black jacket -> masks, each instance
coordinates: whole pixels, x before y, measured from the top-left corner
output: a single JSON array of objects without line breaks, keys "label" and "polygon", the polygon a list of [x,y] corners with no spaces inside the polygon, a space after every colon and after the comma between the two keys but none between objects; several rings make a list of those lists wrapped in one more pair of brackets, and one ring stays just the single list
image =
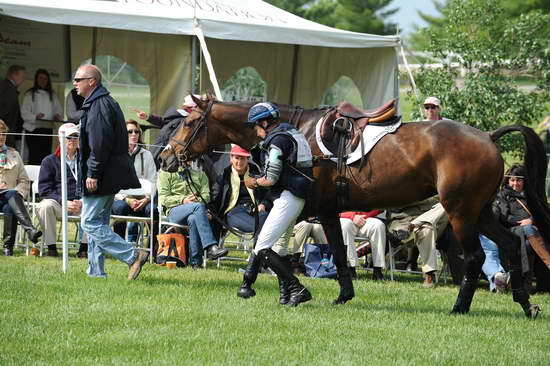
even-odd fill
[{"label": "black jacket", "polygon": [[[218,176],[215,183],[212,188],[212,193],[211,208],[220,216],[222,216],[227,208],[230,200],[231,199],[232,189],[230,178],[232,169],[231,170],[231,165],[224,169],[223,174]],[[267,212],[271,209],[273,204],[271,195],[269,189],[260,187],[260,188],[255,189],[254,193],[257,203],[265,205]],[[253,176],[259,174],[258,170],[254,165],[250,164],[249,167],[250,171],[248,172]]]},{"label": "black jacket", "polygon": [[0,81],[0,118],[6,123],[10,130],[10,132],[21,132],[23,123],[20,112],[20,107],[18,97],[19,93],[17,87],[8,79],[6,78]]},{"label": "black jacket", "polygon": [[508,228],[519,226],[518,221],[531,217],[529,214],[518,201],[518,198],[527,207],[526,201],[523,192],[517,192],[507,186],[503,190],[498,193],[493,205],[493,210],[500,222]]},{"label": "black jacket", "polygon": [[[115,194],[122,189],[135,188],[141,187],[132,160],[128,152],[128,136],[123,114],[117,102],[111,97],[109,93],[100,83],[82,105],[83,114],[81,120],[79,167],[79,188],[84,194],[105,195]],[[87,177],[98,179],[98,191],[91,193],[86,191],[85,182]]]},{"label": "black jacket", "polygon": [[[41,164],[39,176],[39,181],[38,185],[40,198],[47,198],[56,200],[61,205],[61,162],[59,157],[55,154],[50,154],[43,159]],[[76,181],[67,166],[67,199],[70,201],[82,198],[77,194]]]}]

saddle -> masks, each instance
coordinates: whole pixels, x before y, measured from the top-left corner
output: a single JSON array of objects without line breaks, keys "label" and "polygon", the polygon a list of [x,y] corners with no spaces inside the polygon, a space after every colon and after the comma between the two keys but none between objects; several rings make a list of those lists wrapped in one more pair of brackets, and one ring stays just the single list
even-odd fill
[{"label": "saddle", "polygon": [[356,149],[362,138],[364,128],[369,124],[390,124],[395,122],[396,110],[396,103],[397,99],[394,98],[383,105],[377,108],[369,110],[363,110],[359,109],[347,102],[342,102],[337,106],[328,110],[321,123],[320,134],[322,140],[326,147],[335,155],[337,155],[338,145],[337,131],[335,131],[335,122],[343,124],[348,134],[347,138],[346,153],[348,154]]}]

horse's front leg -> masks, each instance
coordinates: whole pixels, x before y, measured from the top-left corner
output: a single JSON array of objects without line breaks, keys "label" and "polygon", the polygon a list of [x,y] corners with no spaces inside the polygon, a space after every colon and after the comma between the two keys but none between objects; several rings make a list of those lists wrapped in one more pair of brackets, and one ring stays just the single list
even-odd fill
[{"label": "horse's front leg", "polygon": [[338,280],[340,287],[340,292],[337,298],[333,301],[333,305],[343,304],[350,300],[355,296],[351,273],[347,265],[346,247],[345,247],[342,234],[339,217],[336,213],[329,216],[321,217],[321,222],[332,252],[335,264],[337,268]]}]

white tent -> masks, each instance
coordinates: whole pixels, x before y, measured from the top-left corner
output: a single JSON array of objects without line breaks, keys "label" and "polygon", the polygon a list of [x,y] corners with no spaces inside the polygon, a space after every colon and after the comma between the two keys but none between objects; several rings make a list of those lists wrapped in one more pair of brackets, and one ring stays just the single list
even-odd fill
[{"label": "white tent", "polygon": [[[192,68],[192,36],[206,37],[208,45],[201,43],[213,88],[219,82],[220,86],[239,69],[246,66],[253,66],[267,83],[267,96],[269,100],[312,107],[318,105],[324,92],[343,75],[350,77],[359,89],[365,107],[373,107],[398,94],[396,47],[399,43],[399,37],[369,35],[333,29],[298,17],[259,0],[121,0],[117,2],[90,0],[0,0],[0,14],[29,21],[69,26],[69,51],[72,71],[95,51],[99,55],[114,55],[134,66],[149,82],[151,94],[151,110],[160,114],[169,106],[178,105],[191,88]],[[210,65],[208,51],[212,56]],[[55,43],[61,40],[49,39]]]}]

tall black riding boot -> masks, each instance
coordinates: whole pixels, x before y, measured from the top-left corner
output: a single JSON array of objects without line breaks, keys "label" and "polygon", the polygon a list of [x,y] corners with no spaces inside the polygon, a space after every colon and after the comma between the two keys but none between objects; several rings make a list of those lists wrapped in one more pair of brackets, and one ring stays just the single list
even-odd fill
[{"label": "tall black riding boot", "polygon": [[290,300],[284,305],[289,306],[296,306],[301,303],[311,300],[312,298],[310,293],[299,281],[292,273],[280,256],[270,249],[262,249],[259,254],[266,262],[268,265],[284,283],[290,294]]},{"label": "tall black riding boot", "polygon": [[13,247],[14,247],[17,228],[17,223],[14,221],[15,217],[11,214],[4,214],[3,238],[4,254],[6,256],[13,256]]},{"label": "tall black riding boot", "polygon": [[[286,283],[278,276],[279,287],[280,293],[279,304],[284,305],[285,305],[289,302],[290,298],[290,291],[288,288]],[[291,262],[291,257],[289,254],[288,256],[282,257],[281,258],[284,264],[287,268],[290,273],[293,273],[293,270]]]},{"label": "tall black riding boot", "polygon": [[9,204],[12,210],[14,215],[25,230],[30,241],[36,244],[41,235],[42,237],[42,232],[36,229],[33,225],[26,208],[23,199],[19,194],[15,194],[13,197],[8,200],[8,204]]},{"label": "tall black riding boot", "polygon": [[262,256],[256,255],[253,250],[249,258],[247,266],[243,275],[243,282],[240,287],[238,291],[237,296],[247,299],[256,295],[255,291],[251,287],[253,283],[255,283],[262,261]]}]

